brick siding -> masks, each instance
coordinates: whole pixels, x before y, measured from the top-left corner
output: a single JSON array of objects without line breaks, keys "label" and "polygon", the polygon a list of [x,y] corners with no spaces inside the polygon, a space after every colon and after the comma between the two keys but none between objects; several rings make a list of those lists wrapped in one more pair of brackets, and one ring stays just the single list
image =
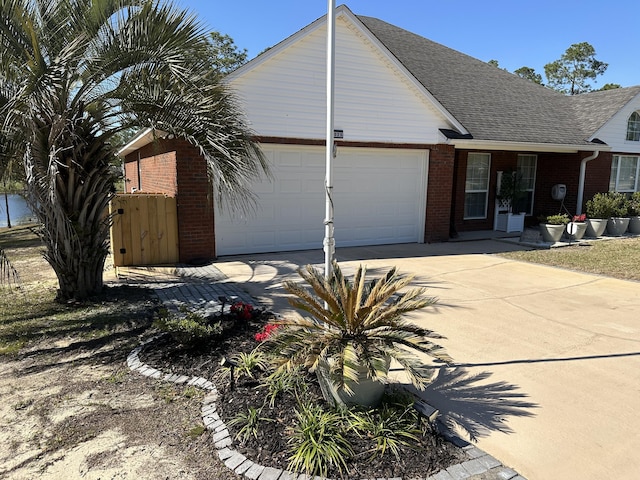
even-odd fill
[{"label": "brick siding", "polygon": [[[179,235],[180,263],[204,262],[215,258],[214,220],[212,190],[207,177],[205,161],[197,149],[184,140],[159,140],[128,155],[125,160],[126,191],[130,192],[133,187],[144,193],[161,193],[176,197]],[[141,177],[139,184],[138,173],[138,162],[140,166]]]},{"label": "brick siding", "polygon": [[447,145],[435,145],[430,149],[427,194],[427,200],[425,230],[425,242],[432,242],[448,241],[449,237],[451,210],[451,199],[454,175],[454,162],[455,150],[453,146]]}]

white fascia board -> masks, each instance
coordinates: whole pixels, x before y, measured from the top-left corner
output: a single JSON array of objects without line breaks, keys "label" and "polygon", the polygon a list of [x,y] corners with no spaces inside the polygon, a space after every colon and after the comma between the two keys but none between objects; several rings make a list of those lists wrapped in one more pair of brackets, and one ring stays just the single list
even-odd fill
[{"label": "white fascia board", "polygon": [[256,68],[264,63],[304,37],[308,35],[326,23],[326,16],[323,16],[313,22],[287,38],[278,43],[264,52],[238,68],[224,77],[224,81],[227,83],[232,83],[234,79],[243,75],[247,72]]},{"label": "white fascia board", "polygon": [[611,151],[611,146],[603,144],[586,144],[582,145],[560,144],[517,142],[511,142],[484,140],[464,139],[451,139],[447,143],[453,145],[457,149],[510,151],[538,152],[575,153],[582,151]]},{"label": "white fascia board", "polygon": [[119,156],[123,157],[151,143],[158,138],[162,138],[167,135],[167,132],[151,129],[153,128],[147,128],[142,130],[117,152]]}]

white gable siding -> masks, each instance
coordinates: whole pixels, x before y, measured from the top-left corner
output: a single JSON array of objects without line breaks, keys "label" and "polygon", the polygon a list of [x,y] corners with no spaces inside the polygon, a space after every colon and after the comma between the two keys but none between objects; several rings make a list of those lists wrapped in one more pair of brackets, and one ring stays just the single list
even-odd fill
[{"label": "white gable siding", "polygon": [[[434,143],[441,141],[438,128],[451,128],[450,123],[416,87],[412,86],[404,74],[392,68],[376,48],[344,17],[339,17],[336,23],[336,52],[335,127],[344,130],[344,140],[385,142]],[[238,94],[253,128],[258,135],[297,138],[322,139],[325,134],[326,27],[322,25],[272,57],[232,79],[231,84]]]},{"label": "white gable siding", "polygon": [[637,96],[623,108],[614,115],[611,120],[598,130],[593,137],[598,138],[611,146],[614,153],[631,153],[640,154],[640,142],[626,140],[628,118],[635,111],[640,111],[640,96]]}]

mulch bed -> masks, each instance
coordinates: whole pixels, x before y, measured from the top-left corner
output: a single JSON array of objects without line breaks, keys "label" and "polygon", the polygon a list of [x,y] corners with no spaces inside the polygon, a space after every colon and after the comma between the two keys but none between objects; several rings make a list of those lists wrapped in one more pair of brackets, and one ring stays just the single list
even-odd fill
[{"label": "mulch bed", "polygon": [[[286,431],[296,423],[295,410],[299,405],[294,395],[281,395],[273,408],[269,406],[266,389],[260,385],[259,379],[248,381],[241,380],[231,389],[228,381],[216,380],[216,373],[220,368],[221,358],[242,352],[251,352],[258,344],[254,337],[273,316],[263,311],[248,320],[235,320],[229,314],[215,319],[223,322],[224,330],[220,337],[196,347],[187,348],[176,343],[170,335],[163,336],[142,352],[140,356],[141,361],[166,373],[184,374],[190,376],[199,376],[215,381],[220,397],[216,407],[226,424],[240,413],[246,413],[249,407],[262,408],[261,416],[271,420],[263,422],[256,438],[252,437],[243,444],[235,439],[232,447],[258,464],[284,469],[288,469],[289,448]],[[440,434],[432,430],[422,438],[420,444],[403,450],[398,460],[391,452],[381,457],[372,458],[366,440],[358,437],[355,433],[346,435],[356,455],[348,461],[348,478],[379,478],[383,477],[424,478],[465,459],[460,449],[444,439]],[[317,404],[325,404],[315,375],[307,375],[309,390],[306,399]],[[237,428],[228,425],[233,439],[238,432]],[[340,478],[339,472],[329,472],[329,478]]]}]

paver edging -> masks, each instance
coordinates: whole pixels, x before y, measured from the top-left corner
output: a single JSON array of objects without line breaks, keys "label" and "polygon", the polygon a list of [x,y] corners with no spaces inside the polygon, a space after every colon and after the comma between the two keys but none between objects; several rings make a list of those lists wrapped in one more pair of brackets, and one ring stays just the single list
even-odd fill
[{"label": "paver edging", "polygon": [[[206,391],[201,410],[201,414],[205,427],[212,433],[219,458],[229,468],[239,475],[252,480],[300,480],[307,479],[306,475],[266,466],[260,465],[248,459],[241,453],[232,448],[233,441],[226,425],[217,412],[216,402],[218,398],[218,393],[214,383],[202,377],[171,374],[165,374],[159,370],[144,363],[140,360],[139,355],[144,349],[166,334],[162,333],[145,340],[128,355],[126,364],[131,370],[148,377],[173,383],[193,385]],[[526,480],[515,471],[503,465],[496,459],[475,446],[470,444],[451,432],[440,428],[441,432],[447,439],[456,445],[461,446],[468,459],[461,463],[453,465],[425,479],[428,480],[454,480],[461,477],[456,474],[461,467],[470,474],[490,472],[496,472],[496,479],[505,480]],[[397,476],[389,479],[380,478],[376,480],[403,480]],[[315,476],[314,480],[330,480]],[[467,463],[474,461],[472,465]]]}]

